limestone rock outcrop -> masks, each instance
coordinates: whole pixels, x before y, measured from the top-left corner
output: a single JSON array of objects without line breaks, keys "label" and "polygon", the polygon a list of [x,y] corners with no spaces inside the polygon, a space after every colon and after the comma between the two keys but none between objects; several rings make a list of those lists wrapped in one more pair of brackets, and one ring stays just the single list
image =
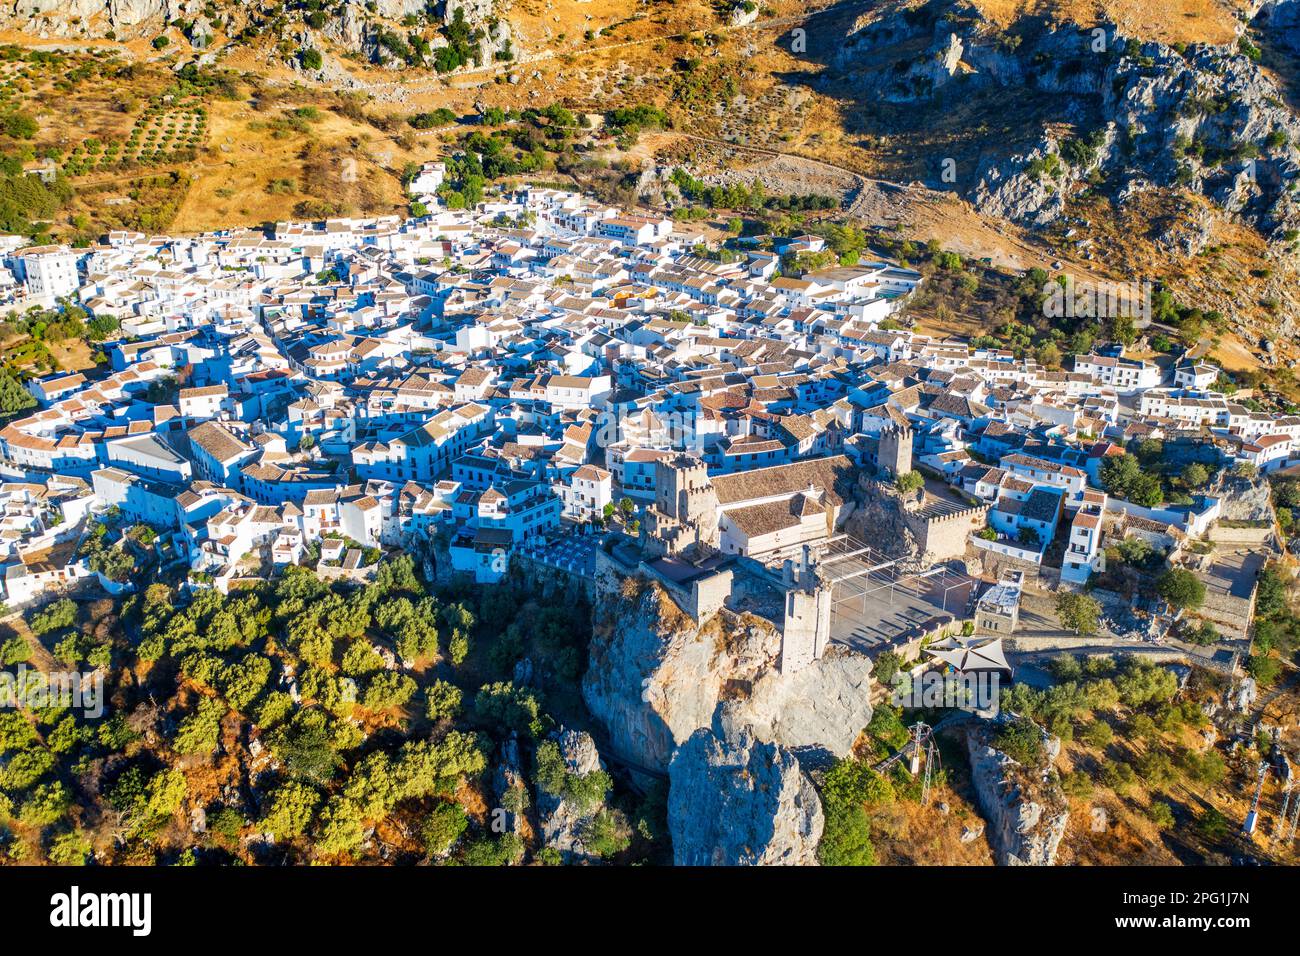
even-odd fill
[{"label": "limestone rock outcrop", "polygon": [[517,739],[512,736],[502,744],[499,762],[494,772],[492,784],[497,806],[506,810],[505,823],[509,832],[518,832],[523,821],[522,815],[518,812],[527,803],[527,785],[521,772],[520,749]]},{"label": "limestone rock outcrop", "polygon": [[870,661],[862,655],[838,648],[796,673],[783,675],[777,670],[782,638],[776,626],[765,618],[724,609],[697,625],[659,585],[629,578],[622,593],[599,593],[595,605],[595,629],[581,691],[589,710],[604,728],[610,745],[619,758],[653,771],[666,770],[675,749],[701,728],[719,725],[733,731],[747,729],[756,736],[795,750],[814,749],[844,756],[870,717]]},{"label": "limestone rock outcrop", "polygon": [[185,19],[202,9],[202,2],[185,2],[181,0],[27,0],[0,4],[0,26],[20,30],[32,36],[53,37],[99,36],[111,31],[120,36],[138,35],[147,28],[158,28],[174,19]]},{"label": "limestone rock outcrop", "polygon": [[816,865],[816,848],[823,830],[824,818],[818,795],[793,754],[778,744],[759,742],[746,732],[721,738],[708,728],[700,728],[679,748],[669,768],[668,822],[676,865]]},{"label": "limestone rock outcrop", "polygon": [[748,695],[722,701],[717,717],[724,728],[745,729],[761,740],[776,741],[795,751],[819,750],[842,756],[848,753],[860,732],[871,721],[870,688],[870,663],[865,657],[840,646],[831,646],[823,658],[792,674],[783,674],[772,668],[760,673]]},{"label": "limestone rock outcrop", "polygon": [[1059,740],[1048,738],[1046,742],[1046,767],[1032,768],[1024,766],[992,745],[990,728],[970,732],[967,740],[971,769],[971,780],[979,806],[988,824],[987,835],[1000,865],[1052,865],[1068,822],[1069,810],[1063,792],[1048,772],[1059,750]]},{"label": "limestone rock outcrop", "polygon": [[[538,785],[537,807],[542,839],[546,846],[559,851],[565,862],[581,862],[596,859],[585,844],[585,834],[590,821],[604,807],[604,794],[600,799],[584,803],[562,792],[553,792],[544,785]],[[561,729],[551,735],[551,739],[558,745],[566,774],[584,778],[604,769],[595,741],[589,733],[570,729]]]},{"label": "limestone rock outcrop", "polygon": [[1260,476],[1250,478],[1233,475],[1229,472],[1222,472],[1208,491],[1221,499],[1221,519],[1237,521],[1273,521],[1275,516],[1269,482]]},{"label": "limestone rock outcrop", "polygon": [[[1292,187],[1300,173],[1300,122],[1269,73],[1235,42],[1174,47],[1125,35],[1113,24],[1091,26],[1039,23],[1011,33],[971,4],[930,5],[930,14],[886,7],[877,15],[860,17],[841,42],[833,66],[852,76],[862,100],[927,103],[959,87],[961,96],[997,92],[1041,109],[1075,130],[1064,138],[1057,123],[1044,123],[1004,151],[990,148],[970,170],[956,156],[947,165],[936,160],[926,178],[934,188],[959,190],[982,212],[1032,226],[1046,225],[1064,217],[1067,197],[1086,182],[1103,185],[1121,198],[1140,195],[1147,186],[1190,190],[1261,230],[1279,253],[1293,245],[1294,229],[1300,228],[1300,203]],[[1271,0],[1258,5],[1254,26],[1299,49],[1300,4],[1294,0]],[[1187,253],[1199,252],[1200,240],[1186,236]]]},{"label": "limestone rock outcrop", "polygon": [[[284,20],[277,34],[268,33],[261,5],[219,7],[215,15],[205,0],[30,0],[22,3],[0,0],[0,27],[17,30],[34,37],[113,37],[120,39],[152,36],[179,22],[193,49],[209,49],[218,28],[231,37],[246,25],[257,25],[260,36],[270,36],[303,47],[316,45],[299,20]],[[324,37],[377,63],[401,68],[406,63],[388,50],[382,39],[398,25],[430,13],[429,0],[341,0],[319,31]],[[513,37],[508,19],[509,0],[442,0],[433,7],[432,15],[446,25],[458,18],[481,37],[478,47],[479,63],[489,63],[510,47]],[[447,43],[443,37],[435,37],[431,42],[434,48]]]}]

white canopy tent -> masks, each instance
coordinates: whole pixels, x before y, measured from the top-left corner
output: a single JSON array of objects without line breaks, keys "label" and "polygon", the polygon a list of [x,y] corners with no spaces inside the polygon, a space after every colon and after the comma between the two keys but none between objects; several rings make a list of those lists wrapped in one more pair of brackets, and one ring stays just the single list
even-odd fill
[{"label": "white canopy tent", "polygon": [[974,636],[970,637],[958,635],[942,639],[925,647],[925,652],[962,672],[997,670],[1012,674],[1012,668],[1006,659],[1001,637],[994,638]]}]

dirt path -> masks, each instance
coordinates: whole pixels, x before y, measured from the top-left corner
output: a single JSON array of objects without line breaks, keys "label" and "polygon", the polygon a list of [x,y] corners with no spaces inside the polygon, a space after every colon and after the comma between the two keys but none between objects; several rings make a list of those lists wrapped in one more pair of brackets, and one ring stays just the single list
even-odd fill
[{"label": "dirt path", "polygon": [[738,152],[783,159],[796,171],[801,166],[817,175],[832,174],[848,178],[855,184],[847,193],[846,208],[835,214],[835,219],[860,220],[873,225],[900,225],[911,230],[917,239],[939,238],[944,247],[968,257],[992,259],[992,265],[1021,271],[1036,266],[1050,268],[1059,263],[1077,277],[1100,281],[1106,277],[1095,266],[1058,254],[1045,245],[1028,239],[1012,225],[983,218],[965,201],[947,192],[935,191],[919,183],[903,184],[867,175],[859,170],[801,154],[762,146],[744,145],[721,139],[676,131],[661,135],[715,147],[734,154]]}]

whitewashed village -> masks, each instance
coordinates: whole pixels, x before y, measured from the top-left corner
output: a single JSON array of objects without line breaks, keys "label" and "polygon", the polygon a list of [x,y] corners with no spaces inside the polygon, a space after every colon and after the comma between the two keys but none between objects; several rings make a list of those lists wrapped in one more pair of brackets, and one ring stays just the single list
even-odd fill
[{"label": "whitewashed village", "polygon": [[[1259,574],[1284,548],[1265,477],[1300,463],[1300,416],[1261,411],[1213,387],[1222,371],[1193,348],[1159,363],[1104,341],[1059,369],[993,346],[918,333],[903,308],[926,280],[922,272],[873,255],[784,278],[781,257],[823,251],[815,234],[732,240],[729,256],[684,222],[531,185],[455,212],[437,202],[442,166],[428,163],[410,185],[427,216],[294,222],[186,237],[116,232],[86,249],[4,242],[1,312],[75,305],[117,324],[96,370],[28,378],[35,406],[0,429],[2,597],[10,612],[35,609],[68,595],[131,595],[146,565],[178,576],[183,594],[228,593],[306,567],[328,581],[364,585],[388,556],[410,554],[428,577],[492,588],[513,575],[551,593],[633,602],[582,680],[583,701],[602,728],[601,760],[671,782],[667,809],[676,863],[813,862],[825,822],[804,774],[851,752],[858,734],[904,685],[919,693],[927,674],[995,677],[993,698],[959,702],[954,719],[1000,721],[997,688],[1045,687],[1080,654],[1126,655],[1185,681],[1195,668],[1223,681],[1210,717],[1248,714],[1258,692],[1248,669]],[[988,846],[993,862],[1052,863],[1067,826],[1059,794],[1043,796],[1030,826],[1001,779],[1006,764],[986,742],[970,746],[979,815],[961,825],[962,842]],[[737,804],[717,769],[760,766],[799,809],[752,807],[756,822],[700,810]],[[928,789],[936,723],[916,723],[878,770],[901,761]],[[1179,463],[1186,487],[1163,497],[1134,476],[1146,455]],[[1197,581],[1195,601],[1150,589],[1173,569]],[[1101,614],[1082,621],[1065,595],[1089,596]],[[715,655],[693,648],[722,629]],[[1279,832],[1296,823],[1284,804]]]}]

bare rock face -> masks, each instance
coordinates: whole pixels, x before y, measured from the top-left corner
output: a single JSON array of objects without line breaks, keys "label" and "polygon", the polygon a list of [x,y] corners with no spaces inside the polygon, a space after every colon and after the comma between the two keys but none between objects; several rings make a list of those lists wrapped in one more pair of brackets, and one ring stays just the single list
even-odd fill
[{"label": "bare rock face", "polygon": [[781,642],[779,630],[766,618],[722,610],[699,626],[657,585],[629,580],[622,595],[598,594],[589,666],[583,680],[583,696],[589,710],[604,727],[613,750],[621,758],[652,771],[666,770],[675,749],[699,729],[717,724],[727,732],[749,731],[759,740],[772,741],[795,750],[816,749],[843,756],[870,719],[870,662],[864,656],[835,648],[822,659],[790,676],[777,671]]},{"label": "bare rock face", "polygon": [[1210,492],[1221,498],[1221,518],[1225,520],[1272,521],[1274,517],[1270,487],[1267,480],[1259,477],[1249,478],[1235,476],[1225,472],[1220,475]]},{"label": "bare rock face", "polygon": [[84,35],[100,35],[111,29],[123,36],[140,34],[147,28],[157,28],[173,19],[183,18],[197,11],[201,3],[192,4],[178,0],[26,0],[0,4],[0,26],[22,30],[30,35],[68,37]]},{"label": "bare rock face", "polygon": [[324,29],[325,35],[336,42],[352,50],[360,50],[364,44],[366,35],[364,12],[360,5],[348,2],[343,4],[339,15],[329,19]]},{"label": "bare rock face", "polygon": [[472,27],[477,27],[482,25],[492,18],[494,11],[494,5],[493,0],[442,0],[436,7],[438,14],[445,23],[452,23],[458,11],[464,21]]},{"label": "bare rock face", "polygon": [[979,805],[988,823],[988,837],[1000,865],[1052,865],[1068,822],[1069,812],[1064,795],[1057,784],[1049,780],[1047,773],[1059,751],[1059,739],[1048,739],[1046,768],[1027,768],[990,744],[988,731],[971,732],[967,740],[971,764],[971,779]]},{"label": "bare rock face", "polygon": [[400,20],[409,15],[417,15],[423,13],[427,4],[419,0],[376,0],[375,11],[382,18],[392,20]]},{"label": "bare rock face", "polygon": [[676,865],[816,865],[816,847],[822,835],[824,820],[818,795],[793,754],[777,744],[759,742],[746,733],[720,739],[711,729],[703,728],[693,733],[677,752],[669,768],[668,822]]},{"label": "bare rock face", "polygon": [[870,702],[870,660],[843,647],[832,646],[823,658],[791,675],[784,675],[773,669],[766,670],[753,683],[751,692],[746,696],[723,702],[717,716],[724,728],[745,729],[761,740],[776,741],[796,751],[807,749],[824,750],[839,756],[847,754],[862,729],[870,723],[873,711]]},{"label": "bare rock face", "polygon": [[1057,144],[1049,140],[1023,155],[1015,155],[1004,161],[988,161],[981,166],[971,200],[981,212],[1014,221],[1035,225],[1046,225],[1058,219],[1065,210],[1065,192],[1058,181],[1034,171],[1035,165],[1056,154]]},{"label": "bare rock face", "polygon": [[[592,805],[580,805],[574,800],[547,790],[546,786],[538,786],[538,815],[544,844],[558,851],[566,862],[590,861],[596,858],[585,845],[585,834],[588,824],[604,805],[604,798]],[[551,736],[558,745],[568,773],[584,778],[593,773],[604,769],[596,744],[589,733],[564,728]]]},{"label": "bare rock face", "polygon": [[[497,806],[503,808],[519,807],[518,793],[527,794],[527,785],[521,771],[520,751],[517,739],[513,736],[502,744],[500,759],[493,776],[493,791],[496,797]],[[518,832],[522,818],[513,810],[507,809],[506,823],[510,832]]]},{"label": "bare rock face", "polygon": [[604,726],[613,749],[623,757],[653,770],[666,770],[675,748],[696,730],[710,725],[727,680],[746,677],[774,664],[779,655],[780,636],[768,621],[754,617],[739,617],[723,610],[703,627],[695,625],[657,585],[645,585],[639,594],[598,597],[596,608],[597,629],[589,649],[589,667],[583,679],[583,697],[590,711]]}]

